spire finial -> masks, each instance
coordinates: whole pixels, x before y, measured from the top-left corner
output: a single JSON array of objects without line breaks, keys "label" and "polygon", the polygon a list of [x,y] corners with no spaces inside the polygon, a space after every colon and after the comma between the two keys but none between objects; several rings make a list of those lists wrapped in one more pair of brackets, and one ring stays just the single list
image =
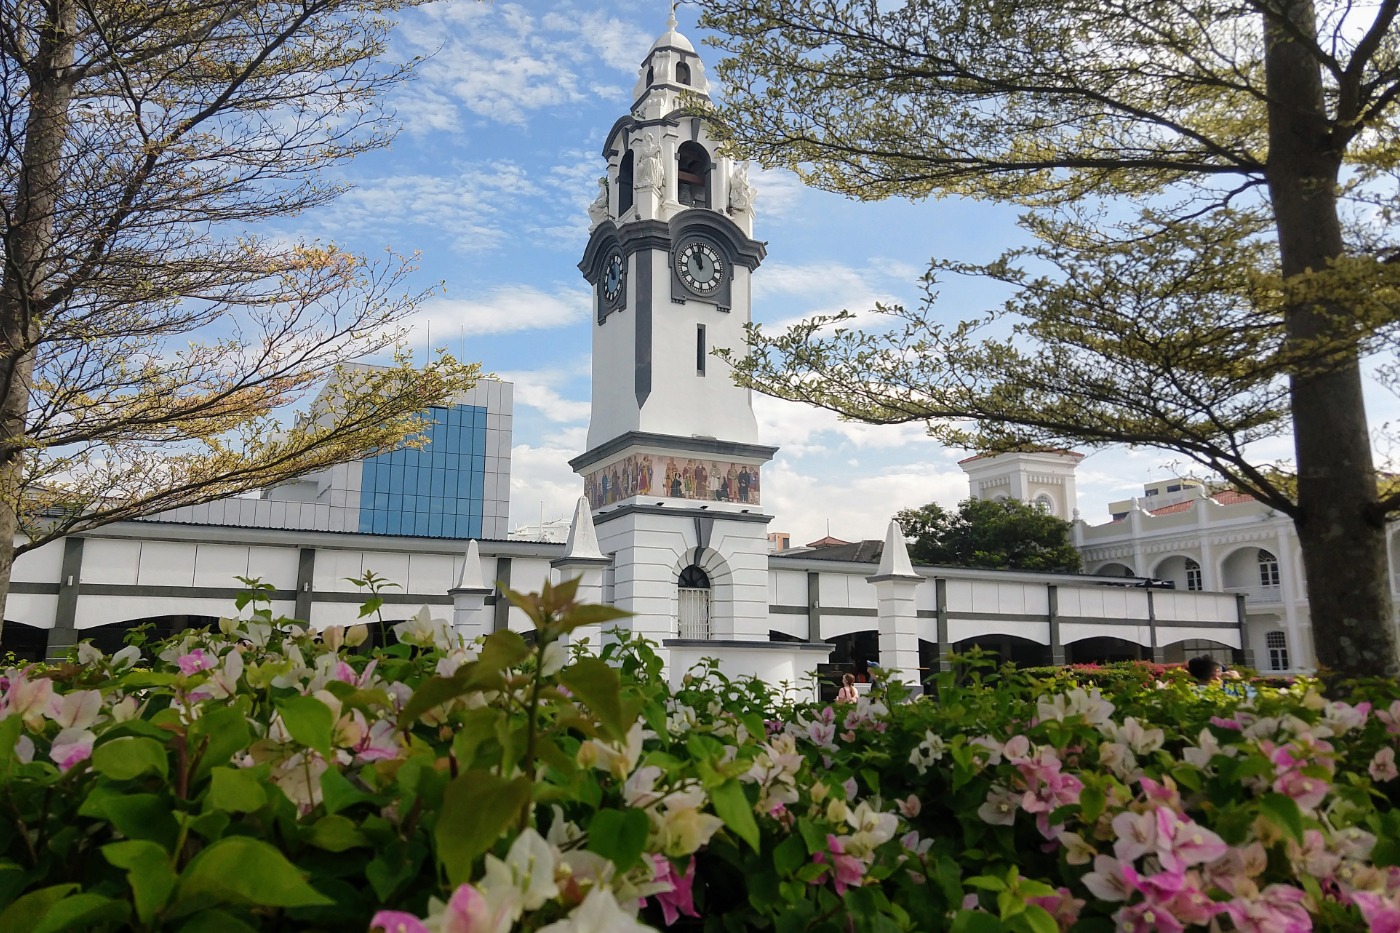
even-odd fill
[{"label": "spire finial", "polygon": [[678,25],[675,13],[679,0],[675,2],[671,2],[668,4],[669,10],[667,26],[669,30],[674,31]]}]

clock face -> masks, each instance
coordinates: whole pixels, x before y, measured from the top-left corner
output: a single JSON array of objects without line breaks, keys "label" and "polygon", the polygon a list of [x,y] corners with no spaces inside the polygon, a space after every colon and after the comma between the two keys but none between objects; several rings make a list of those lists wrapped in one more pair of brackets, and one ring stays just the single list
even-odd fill
[{"label": "clock face", "polygon": [[723,283],[726,270],[724,261],[716,250],[707,243],[693,242],[681,248],[676,260],[678,274],[687,287],[701,294],[707,294],[713,292]]},{"label": "clock face", "polygon": [[607,261],[601,281],[603,298],[609,302],[615,301],[621,293],[625,280],[625,270],[624,261],[620,253],[613,252]]}]

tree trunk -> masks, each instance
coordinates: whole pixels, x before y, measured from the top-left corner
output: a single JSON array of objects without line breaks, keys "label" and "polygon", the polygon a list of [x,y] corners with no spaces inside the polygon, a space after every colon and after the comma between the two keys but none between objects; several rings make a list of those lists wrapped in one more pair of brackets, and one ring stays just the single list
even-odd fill
[{"label": "tree trunk", "polygon": [[[1397,676],[1400,666],[1387,572],[1385,526],[1378,508],[1376,481],[1364,404],[1359,356],[1354,352],[1330,365],[1291,376],[1290,385],[1298,482],[1298,513],[1295,519],[1306,575],[1315,650],[1320,667],[1337,676]],[[1286,277],[1322,269],[1345,252],[1336,195],[1341,156],[1330,136],[1319,64],[1302,44],[1291,40],[1266,20],[1265,70],[1269,104],[1269,190],[1276,221],[1283,273]],[[1313,345],[1343,331],[1346,307],[1308,304],[1287,308],[1285,319],[1287,338],[1294,346]],[[1316,35],[1316,19],[1311,0],[1280,0],[1279,9],[1304,35]]]},{"label": "tree trunk", "polygon": [[55,258],[53,239],[54,217],[62,176],[63,149],[68,130],[68,113],[73,91],[71,74],[75,55],[75,8],[71,0],[49,0],[38,33],[34,56],[28,67],[29,103],[12,215],[5,233],[5,264],[0,285],[0,620],[2,624],[14,557],[14,543],[18,530],[27,419],[34,366],[34,354],[47,279]]}]

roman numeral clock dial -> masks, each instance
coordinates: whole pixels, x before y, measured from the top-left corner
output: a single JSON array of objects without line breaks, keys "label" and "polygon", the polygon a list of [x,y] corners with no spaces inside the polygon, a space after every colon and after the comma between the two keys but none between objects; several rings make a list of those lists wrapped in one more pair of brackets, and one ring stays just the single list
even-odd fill
[{"label": "roman numeral clock dial", "polygon": [[676,262],[677,273],[686,287],[700,295],[712,294],[725,281],[726,269],[725,262],[716,250],[707,243],[693,242],[683,247],[677,254]]}]

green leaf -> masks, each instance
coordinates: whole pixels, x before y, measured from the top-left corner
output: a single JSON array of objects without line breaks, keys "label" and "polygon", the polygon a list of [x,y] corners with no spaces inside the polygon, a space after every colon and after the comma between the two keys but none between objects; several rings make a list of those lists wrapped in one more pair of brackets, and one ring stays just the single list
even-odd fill
[{"label": "green leaf", "polygon": [[353,821],[343,816],[335,815],[327,815],[316,822],[311,828],[307,836],[307,841],[315,847],[334,852],[339,852],[358,847],[369,845],[369,841],[359,830]]},{"label": "green leaf", "polygon": [[495,632],[486,638],[477,662],[480,667],[493,672],[499,672],[519,664],[530,656],[532,649],[518,633],[505,629]]},{"label": "green leaf", "polygon": [[288,732],[295,741],[318,752],[328,760],[331,756],[331,741],[334,724],[334,717],[329,707],[319,699],[309,696],[293,696],[276,701],[276,705]]},{"label": "green leaf", "polygon": [[323,804],[327,813],[334,814],[362,802],[373,801],[373,797],[358,790],[338,768],[329,768],[320,776],[320,785],[323,797]]},{"label": "green leaf", "polygon": [[1087,825],[1094,825],[1102,813],[1106,802],[1106,795],[1102,788],[1096,784],[1086,783],[1080,792],[1079,799],[1082,821]]},{"label": "green leaf", "polygon": [[950,933],[1001,933],[1004,927],[998,918],[987,912],[959,909],[955,914],[950,929]]},{"label": "green leaf", "polygon": [[983,890],[998,892],[1006,890],[1006,882],[1001,878],[991,875],[980,875],[968,878],[964,883],[968,886]]},{"label": "green leaf", "polygon": [[1303,817],[1296,801],[1282,794],[1270,793],[1260,797],[1258,803],[1262,815],[1289,834],[1295,841],[1302,843],[1304,834]]},{"label": "green leaf", "polygon": [[807,861],[809,853],[800,835],[789,835],[773,852],[773,864],[779,874],[786,875],[793,873],[803,864]]},{"label": "green leaf", "polygon": [[450,886],[454,887],[470,879],[474,860],[490,848],[509,825],[519,817],[522,808],[530,799],[533,781],[522,776],[508,781],[486,770],[470,770],[461,774],[447,786],[435,832],[439,859],[446,870]]},{"label": "green leaf", "polygon": [[753,851],[758,852],[760,848],[760,836],[758,827],[753,814],[752,807],[744,791],[743,785],[736,780],[730,780],[711,790],[711,800],[716,814],[724,821],[725,825],[747,843]]},{"label": "green leaf", "polygon": [[578,698],[584,702],[602,726],[609,737],[617,741],[623,741],[632,723],[625,721],[622,707],[620,678],[617,671],[606,662],[598,658],[584,658],[563,670],[559,678]]},{"label": "green leaf", "polygon": [[142,840],[129,840],[104,845],[100,850],[108,862],[117,867],[127,870],[127,879],[132,891],[137,914],[142,923],[149,925],[157,912],[165,906],[178,881],[168,852],[153,842]]},{"label": "green leaf", "polygon": [[18,898],[0,914],[0,930],[9,931],[32,931],[48,911],[68,894],[78,889],[79,885],[74,883],[56,885],[30,892]]},{"label": "green leaf", "polygon": [[1016,916],[1016,926],[1025,928],[1028,933],[1059,933],[1060,927],[1054,916],[1042,907],[1035,905],[1025,905],[1024,911]]},{"label": "green leaf", "polygon": [[332,901],[317,891],[304,880],[302,872],[274,847],[263,841],[244,836],[231,836],[218,840],[194,857],[181,876],[178,893],[178,903],[198,908],[214,903],[279,907],[301,907],[330,905]]},{"label": "green leaf", "polygon": [[411,725],[424,713],[467,693],[487,689],[499,689],[502,682],[501,671],[519,663],[529,656],[531,649],[517,633],[506,630],[493,633],[487,638],[478,660],[463,665],[450,677],[430,677],[419,686],[401,712],[398,721],[401,726]]},{"label": "green leaf", "polygon": [[488,706],[465,711],[461,716],[459,725],[452,743],[452,753],[458,768],[468,770],[473,767],[478,749],[482,744],[494,738],[496,734],[498,723],[506,717],[503,711]]},{"label": "green leaf", "polygon": [[131,909],[128,903],[92,893],[84,892],[57,901],[45,913],[37,925],[27,929],[27,933],[80,933],[122,922],[129,918]]},{"label": "green leaf", "polygon": [[265,776],[251,769],[233,768],[220,766],[210,770],[211,784],[207,804],[220,810],[236,813],[256,812],[266,804],[268,797],[264,784]]},{"label": "green leaf", "polygon": [[649,819],[644,811],[631,808],[618,809],[602,809],[595,814],[588,827],[588,849],[611,860],[616,865],[619,874],[625,873],[640,862],[650,827]]},{"label": "green leaf", "polygon": [[113,780],[129,780],[148,773],[154,773],[164,779],[168,774],[167,748],[152,739],[123,737],[100,743],[93,750],[91,764],[93,770]]},{"label": "green leaf", "polygon": [[232,705],[214,708],[205,713],[190,726],[191,745],[200,750],[198,762],[193,777],[196,782],[205,778],[213,767],[227,764],[233,755],[245,749],[252,739],[243,704],[241,701]]},{"label": "green leaf", "polygon": [[258,933],[257,929],[247,924],[222,910],[207,910],[197,914],[180,927],[179,933]]},{"label": "green leaf", "polygon": [[22,717],[11,715],[0,721],[0,775],[7,775],[17,761],[14,755],[14,751],[21,733],[22,723]]},{"label": "green leaf", "polygon": [[171,813],[171,804],[169,797],[152,794],[124,794],[114,789],[102,794],[94,789],[79,807],[79,815],[105,819],[121,834],[131,839],[145,839],[153,841],[168,849],[173,848],[179,829]]},{"label": "green leaf", "polygon": [[584,625],[601,624],[633,614],[609,605],[593,604],[581,604],[574,607],[564,616],[557,620],[556,629],[561,633],[566,633]]}]

